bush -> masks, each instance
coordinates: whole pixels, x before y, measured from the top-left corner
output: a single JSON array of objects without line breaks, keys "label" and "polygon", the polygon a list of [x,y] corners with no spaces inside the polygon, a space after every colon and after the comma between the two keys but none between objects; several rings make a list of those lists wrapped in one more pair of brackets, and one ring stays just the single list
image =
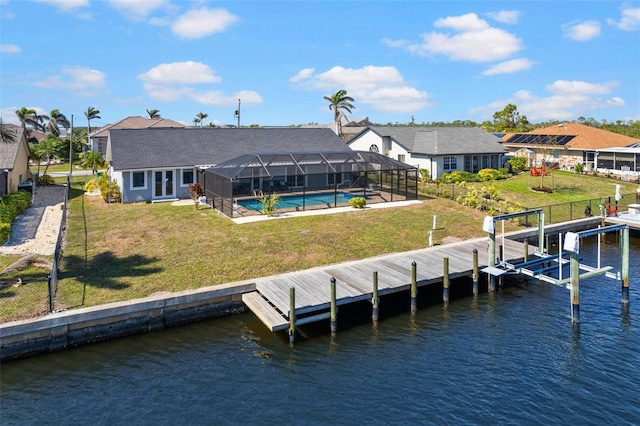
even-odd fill
[{"label": "bush", "polygon": [[483,169],[478,172],[478,176],[482,181],[486,181],[504,179],[507,177],[499,171],[495,169],[490,168],[486,168],[484,169]]},{"label": "bush", "polygon": [[5,195],[0,198],[0,243],[4,243],[10,236],[11,232],[11,226],[16,217],[27,209],[31,203],[32,193],[25,191],[20,191]]},{"label": "bush", "polygon": [[118,185],[114,182],[109,180],[107,174],[102,174],[98,180],[98,186],[100,190],[102,198],[107,202],[121,202],[121,194]]},{"label": "bush", "polygon": [[7,223],[0,223],[0,242],[4,243],[5,242],[9,239],[11,232],[11,224]]},{"label": "bush", "polygon": [[363,208],[365,207],[367,203],[365,198],[363,197],[354,197],[349,200],[349,205],[354,208]]},{"label": "bush", "polygon": [[43,175],[38,177],[37,181],[38,185],[43,186],[51,185],[55,184],[55,180],[54,179],[51,175],[45,174]]},{"label": "bush", "polygon": [[92,192],[99,187],[98,183],[95,177],[85,183],[84,188],[84,190],[88,192]]},{"label": "bush", "polygon": [[511,169],[513,173],[519,173],[527,169],[527,159],[523,157],[514,157],[506,161],[511,165]]},{"label": "bush", "polygon": [[451,183],[472,182],[479,182],[480,180],[477,174],[473,174],[466,171],[452,171],[454,172],[444,173],[441,178],[443,183]]}]

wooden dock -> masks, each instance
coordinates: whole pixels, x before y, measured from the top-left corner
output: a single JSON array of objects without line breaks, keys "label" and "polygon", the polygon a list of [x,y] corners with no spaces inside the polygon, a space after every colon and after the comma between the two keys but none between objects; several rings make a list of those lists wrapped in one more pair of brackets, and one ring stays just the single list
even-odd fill
[{"label": "wooden dock", "polygon": [[[344,305],[364,300],[371,300],[373,293],[373,272],[378,271],[378,295],[380,296],[410,289],[412,281],[412,263],[416,261],[416,279],[418,287],[442,282],[444,274],[444,258],[449,258],[449,278],[453,279],[465,276],[471,276],[473,271],[473,249],[478,250],[478,265],[480,269],[488,265],[488,238],[477,239],[412,251],[379,256],[356,261],[324,266],[307,270],[261,278],[256,281],[256,291],[244,294],[241,299],[271,331],[287,330],[289,326],[290,288],[295,288],[295,325],[301,325],[329,318],[331,298],[330,283],[333,277],[336,281],[336,305]],[[524,244],[515,241],[504,239],[505,261],[516,261],[524,257]],[[536,247],[529,246],[530,255]],[[496,246],[503,244],[501,240],[496,242]]]},{"label": "wooden dock", "polygon": [[605,218],[605,222],[611,224],[623,224],[627,225],[631,229],[640,230],[640,213],[632,214],[628,211],[626,212],[622,212],[617,215],[619,216],[608,216]]}]

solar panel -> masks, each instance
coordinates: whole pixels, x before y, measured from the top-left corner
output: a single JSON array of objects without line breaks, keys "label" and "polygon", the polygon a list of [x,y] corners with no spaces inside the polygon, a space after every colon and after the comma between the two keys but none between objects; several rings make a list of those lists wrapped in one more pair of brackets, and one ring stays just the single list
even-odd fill
[{"label": "solar panel", "polygon": [[512,136],[504,142],[507,143],[537,145],[565,145],[573,139],[576,135],[554,135],[534,134],[516,134]]}]

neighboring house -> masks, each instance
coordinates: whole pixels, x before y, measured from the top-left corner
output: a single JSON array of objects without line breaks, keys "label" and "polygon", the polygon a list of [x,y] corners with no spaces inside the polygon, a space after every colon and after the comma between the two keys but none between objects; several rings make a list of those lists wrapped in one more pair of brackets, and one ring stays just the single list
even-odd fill
[{"label": "neighboring house", "polygon": [[588,172],[595,169],[609,168],[609,163],[600,163],[614,159],[608,154],[598,160],[598,153],[613,148],[620,148],[627,147],[639,142],[638,139],[577,123],[571,122],[565,122],[559,124],[535,130],[531,132],[522,134],[507,134],[502,137],[503,145],[508,148],[510,152],[516,156],[527,158],[529,167],[544,165],[565,170],[573,170],[576,164],[584,164]]},{"label": "neighboring house", "polygon": [[[364,117],[366,118],[348,121],[344,120],[341,127],[342,129],[342,139],[347,142],[367,128],[375,125],[369,121],[368,117]],[[337,127],[335,123],[332,123],[329,127],[337,134]]]},{"label": "neighboring house", "polygon": [[186,128],[187,126],[181,123],[168,119],[161,118],[153,119],[149,119],[139,116],[130,116],[116,123],[105,126],[91,133],[89,140],[90,150],[97,152],[106,153],[106,150],[109,131],[113,129],[134,129],[157,128]]},{"label": "neighboring house", "polygon": [[150,201],[161,201],[191,197],[188,192],[189,184],[199,181],[198,167],[213,166],[246,154],[259,153],[301,153],[316,152],[320,150],[333,151],[352,151],[331,129],[279,128],[195,128],[167,129],[151,128],[149,129],[115,129],[109,131],[106,159],[109,163],[109,174],[111,179],[116,182],[120,189],[123,203]]},{"label": "neighboring house", "polygon": [[502,168],[503,155],[506,150],[500,143],[500,139],[494,135],[476,127],[431,127],[409,126],[404,127],[386,126],[384,127],[369,127],[356,136],[347,143],[350,149],[376,152],[422,169],[428,169],[432,179],[439,178],[443,173],[459,170],[475,173],[484,168]]},{"label": "neighboring house", "polygon": [[3,125],[7,131],[11,132],[14,136],[13,141],[0,143],[0,196],[8,193],[17,191],[21,186],[24,187],[27,182],[31,182],[33,177],[29,169],[29,150],[26,138],[21,126],[10,125]]}]

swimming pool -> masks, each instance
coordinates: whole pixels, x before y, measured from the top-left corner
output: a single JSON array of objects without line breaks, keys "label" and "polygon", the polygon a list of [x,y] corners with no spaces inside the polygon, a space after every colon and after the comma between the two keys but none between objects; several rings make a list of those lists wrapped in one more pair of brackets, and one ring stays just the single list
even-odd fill
[{"label": "swimming pool", "polygon": [[[335,202],[341,203],[345,202],[354,197],[362,196],[363,194],[338,192],[327,192],[325,193],[316,193],[301,195],[293,195],[281,196],[278,201],[276,207],[278,209],[302,208],[304,199],[304,205],[307,206],[329,205],[333,207]],[[243,200],[238,200],[239,205],[247,209],[261,211],[262,209],[262,204],[256,199],[247,199]]]}]

